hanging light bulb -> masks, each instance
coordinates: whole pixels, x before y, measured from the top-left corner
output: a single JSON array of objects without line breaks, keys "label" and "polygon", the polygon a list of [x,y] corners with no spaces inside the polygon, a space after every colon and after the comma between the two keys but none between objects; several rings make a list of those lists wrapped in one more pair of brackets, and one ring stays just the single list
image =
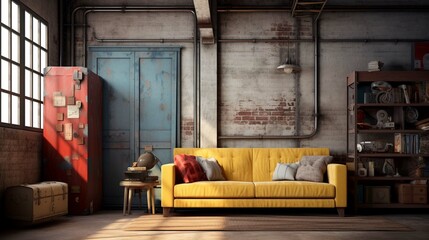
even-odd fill
[{"label": "hanging light bulb", "polygon": [[289,74],[297,72],[298,72],[302,69],[297,65],[293,64],[290,63],[289,58],[290,54],[289,43],[289,39],[287,42],[288,55],[286,61],[286,63],[281,65],[276,68],[282,70],[286,73]]},{"label": "hanging light bulb", "polygon": [[298,72],[301,70],[299,66],[291,64],[286,63],[288,64],[283,64],[277,67],[277,69],[282,69],[284,72],[289,74],[293,73]]}]

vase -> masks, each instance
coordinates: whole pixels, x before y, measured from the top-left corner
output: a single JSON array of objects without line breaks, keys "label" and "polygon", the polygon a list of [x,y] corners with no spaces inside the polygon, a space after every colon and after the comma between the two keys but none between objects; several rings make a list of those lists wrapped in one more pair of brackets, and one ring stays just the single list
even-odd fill
[{"label": "vase", "polygon": [[422,177],[422,169],[421,168],[417,168],[415,171],[415,176],[418,177]]}]

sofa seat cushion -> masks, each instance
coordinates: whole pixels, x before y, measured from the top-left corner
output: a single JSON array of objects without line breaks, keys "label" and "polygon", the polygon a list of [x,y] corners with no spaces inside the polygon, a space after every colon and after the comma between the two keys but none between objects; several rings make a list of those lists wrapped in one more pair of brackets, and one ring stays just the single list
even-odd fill
[{"label": "sofa seat cushion", "polygon": [[174,197],[177,198],[255,198],[254,186],[253,182],[233,181],[201,181],[199,182],[178,184],[174,186]]},{"label": "sofa seat cushion", "polygon": [[335,198],[335,186],[327,183],[312,182],[302,181],[267,181],[265,182],[254,182],[255,186],[255,194],[257,198]]}]

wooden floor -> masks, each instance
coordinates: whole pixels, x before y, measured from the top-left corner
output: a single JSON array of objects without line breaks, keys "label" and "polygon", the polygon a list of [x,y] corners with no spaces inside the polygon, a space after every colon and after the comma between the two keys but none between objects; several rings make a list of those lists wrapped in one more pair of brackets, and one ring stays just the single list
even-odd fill
[{"label": "wooden floor", "polygon": [[[339,239],[345,239],[349,240],[354,239],[364,240],[377,239],[413,239],[411,240],[429,239],[429,213],[425,212],[405,213],[396,214],[388,213],[374,213],[369,215],[376,217],[381,216],[408,226],[415,230],[407,232],[399,231],[373,231],[369,232],[351,231],[279,231],[248,231],[244,232],[236,231],[124,231],[123,228],[130,220],[147,213],[140,210],[134,210],[131,215],[123,216],[121,210],[113,210],[111,211],[101,211],[92,215],[84,216],[65,216],[60,218],[55,221],[30,227],[15,227],[8,224],[2,224],[0,235],[0,239],[11,240],[17,239],[21,240],[52,239],[58,240],[77,239],[146,239],[157,240],[172,239],[177,240],[184,239],[188,240],[193,239],[211,239],[222,240],[229,239],[238,240],[243,239],[247,240],[254,239],[328,239],[332,240]],[[306,211],[304,214],[313,216],[318,215],[324,216],[328,215],[337,214],[334,212],[317,212],[313,213]],[[188,214],[187,212],[178,212],[174,214]],[[191,212],[190,214],[198,215],[198,212]],[[245,214],[252,214],[251,210]],[[200,214],[208,214],[205,211]],[[254,212],[254,214],[260,214],[260,212]],[[293,214],[297,214],[296,210]]]}]

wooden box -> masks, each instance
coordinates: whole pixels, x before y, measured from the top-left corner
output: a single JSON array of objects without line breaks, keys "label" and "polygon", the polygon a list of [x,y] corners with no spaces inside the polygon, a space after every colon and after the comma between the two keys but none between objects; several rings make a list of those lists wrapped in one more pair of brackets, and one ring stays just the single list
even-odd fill
[{"label": "wooden box", "polygon": [[30,223],[28,224],[43,222],[50,220],[56,217],[68,214],[68,187],[67,183],[50,181],[51,182],[43,182],[35,184],[13,186],[6,189],[5,194],[5,215],[10,220],[22,223]]},{"label": "wooden box", "polygon": [[398,187],[398,202],[401,203],[406,203],[423,204],[427,204],[427,185],[423,184],[399,184]]},{"label": "wooden box", "polygon": [[390,196],[390,186],[365,186],[365,203],[387,204],[391,203]]}]

